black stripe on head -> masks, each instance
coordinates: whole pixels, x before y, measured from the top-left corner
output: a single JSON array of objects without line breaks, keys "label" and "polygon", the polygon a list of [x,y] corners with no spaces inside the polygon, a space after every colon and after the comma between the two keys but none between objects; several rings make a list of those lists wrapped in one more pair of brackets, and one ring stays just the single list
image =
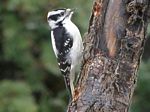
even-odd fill
[{"label": "black stripe on head", "polygon": [[48,21],[50,19],[56,21],[57,21],[57,19],[62,15],[58,14],[54,14],[56,15],[52,15],[48,17]]}]

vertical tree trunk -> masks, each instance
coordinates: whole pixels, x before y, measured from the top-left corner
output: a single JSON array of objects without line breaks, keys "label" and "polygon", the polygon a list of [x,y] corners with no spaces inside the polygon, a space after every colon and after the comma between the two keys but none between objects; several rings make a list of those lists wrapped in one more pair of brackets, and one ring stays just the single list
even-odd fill
[{"label": "vertical tree trunk", "polygon": [[68,107],[68,112],[128,112],[131,101],[136,84],[137,80],[137,72],[143,51],[144,47],[144,44],[146,40],[146,32],[148,21],[147,22],[150,0],[95,0],[93,7],[92,13],[89,24],[89,28],[88,32],[85,36],[84,45],[85,49],[84,50],[84,60],[79,80],[76,86],[73,98]]}]

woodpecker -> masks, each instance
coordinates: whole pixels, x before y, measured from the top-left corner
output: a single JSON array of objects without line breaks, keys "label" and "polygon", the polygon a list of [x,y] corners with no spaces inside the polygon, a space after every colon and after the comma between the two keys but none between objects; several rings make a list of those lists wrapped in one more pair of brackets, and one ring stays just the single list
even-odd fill
[{"label": "woodpecker", "polygon": [[74,83],[73,85],[75,78],[75,73],[77,65],[79,65],[82,59],[83,44],[80,32],[76,25],[71,21],[72,16],[74,12],[74,10],[67,8],[63,8],[65,9],[58,9],[48,12],[47,18],[51,31],[51,38],[53,50],[57,59],[60,70],[64,78],[66,87],[68,89],[70,97],[72,98],[74,90]]}]

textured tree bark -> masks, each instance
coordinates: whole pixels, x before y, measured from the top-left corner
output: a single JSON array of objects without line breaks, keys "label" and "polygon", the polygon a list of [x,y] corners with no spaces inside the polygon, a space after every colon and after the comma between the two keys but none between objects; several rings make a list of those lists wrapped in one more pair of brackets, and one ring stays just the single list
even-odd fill
[{"label": "textured tree bark", "polygon": [[137,80],[137,72],[140,62],[144,47],[146,39],[146,31],[148,23],[148,18],[149,6],[150,0],[95,0],[93,6],[92,13],[89,24],[89,28],[88,32],[85,36],[84,45],[84,59],[82,68],[79,80],[76,86],[73,98],[68,107],[68,112],[128,112],[131,101],[136,84]]}]

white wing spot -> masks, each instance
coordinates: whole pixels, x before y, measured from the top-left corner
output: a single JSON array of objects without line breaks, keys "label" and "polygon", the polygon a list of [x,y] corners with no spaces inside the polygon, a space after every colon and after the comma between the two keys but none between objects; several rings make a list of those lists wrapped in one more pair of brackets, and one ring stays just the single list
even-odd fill
[{"label": "white wing spot", "polygon": [[66,64],[67,60],[64,62],[62,62],[62,64]]},{"label": "white wing spot", "polygon": [[70,40],[71,39],[67,39],[64,45],[65,46],[67,46]]},{"label": "white wing spot", "polygon": [[59,69],[64,72],[65,72],[71,67],[66,67],[66,69]]}]

